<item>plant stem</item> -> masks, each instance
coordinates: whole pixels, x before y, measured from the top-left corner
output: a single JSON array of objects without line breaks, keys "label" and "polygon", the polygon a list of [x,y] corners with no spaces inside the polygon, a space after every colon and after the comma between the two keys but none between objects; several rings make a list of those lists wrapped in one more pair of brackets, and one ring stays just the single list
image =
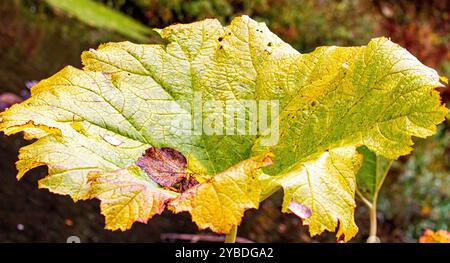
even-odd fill
[{"label": "plant stem", "polygon": [[235,243],[237,234],[237,227],[238,226],[234,225],[231,230],[226,236],[225,239],[225,243]]},{"label": "plant stem", "polygon": [[370,209],[372,209],[372,204],[369,200],[365,198],[363,194],[362,194],[358,188],[356,188],[356,194],[365,205]]},{"label": "plant stem", "polygon": [[363,196],[361,192],[357,189],[356,190],[356,194],[367,207],[369,210],[370,216],[370,224],[369,237],[367,241],[369,243],[378,243],[379,241],[378,237],[377,236],[377,196],[375,196],[375,199],[371,202]]},{"label": "plant stem", "polygon": [[370,229],[369,236],[367,240],[367,243],[380,243],[380,240],[377,235],[377,196],[375,196],[375,198],[373,202],[369,207],[370,215]]},{"label": "plant stem", "polygon": [[[368,206],[368,207],[370,211],[370,228],[369,237],[367,241],[369,243],[380,243],[380,239],[377,236],[377,206],[379,193],[384,182],[386,178],[390,168],[394,160],[390,160],[390,161],[386,167],[379,183],[374,194],[372,203]],[[377,170],[378,172],[378,167]]]},{"label": "plant stem", "polygon": [[370,228],[369,237],[376,237],[377,235],[377,208],[376,199],[375,199],[371,206],[370,208],[369,206],[370,212]]}]

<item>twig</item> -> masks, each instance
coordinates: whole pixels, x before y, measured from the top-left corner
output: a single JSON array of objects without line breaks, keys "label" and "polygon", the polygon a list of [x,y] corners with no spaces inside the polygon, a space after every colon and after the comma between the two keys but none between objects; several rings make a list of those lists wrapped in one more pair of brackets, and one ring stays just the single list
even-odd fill
[{"label": "twig", "polygon": [[[163,242],[189,241],[190,243],[205,242],[222,242],[226,241],[224,236],[210,235],[203,234],[199,235],[193,234],[189,234],[167,233],[163,233],[160,237]],[[254,243],[254,242],[248,239],[240,237],[236,237],[236,243]]]}]

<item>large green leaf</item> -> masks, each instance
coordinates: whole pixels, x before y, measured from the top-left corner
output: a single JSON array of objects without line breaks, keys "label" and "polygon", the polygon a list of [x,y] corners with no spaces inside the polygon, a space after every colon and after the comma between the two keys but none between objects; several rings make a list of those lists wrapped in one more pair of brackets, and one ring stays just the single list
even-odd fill
[{"label": "large green leaf", "polygon": [[[49,176],[40,181],[40,186],[56,193],[71,195],[74,200],[97,197],[102,200],[102,212],[110,229],[128,229],[134,221],[146,222],[153,214],[160,213],[168,201],[175,212],[190,211],[201,228],[209,227],[218,232],[228,232],[233,224],[238,224],[245,209],[257,207],[256,192],[262,200],[281,186],[285,189],[283,211],[295,213],[302,217],[314,236],[325,230],[334,231],[339,224],[337,236],[349,240],[358,232],[353,219],[354,208],[355,178],[361,158],[355,149],[363,144],[377,154],[394,159],[411,151],[411,136],[425,137],[432,134],[447,112],[434,88],[440,85],[437,73],[422,64],[404,49],[384,38],[373,39],[366,47],[322,47],[309,54],[300,54],[269,31],[265,25],[244,16],[233,20],[230,26],[224,27],[216,20],[210,19],[195,23],[174,25],[157,31],[168,41],[167,45],[138,45],[127,42],[102,45],[99,49],[82,53],[84,70],[68,67],[32,88],[32,97],[1,114],[0,130],[9,135],[23,130],[27,138],[38,138],[36,142],[21,149],[18,165],[20,176],[37,165],[49,166]],[[197,113],[191,109],[200,103],[198,93],[203,101],[235,102],[230,109],[239,110],[246,101],[279,101],[279,114],[271,111],[272,125],[265,129],[259,129],[257,134],[231,135],[197,133],[187,134],[189,124]],[[182,153],[188,162],[181,174],[192,175],[201,183],[180,194],[175,186],[162,188],[134,164],[149,147],[170,147]],[[265,173],[254,178],[263,164],[252,166],[256,157],[271,148],[274,164],[264,169]],[[200,117],[208,118],[210,114],[227,118],[232,113],[215,108],[204,109]],[[233,210],[233,219],[221,220],[222,213],[215,212],[221,207]],[[271,135],[277,135],[271,146],[264,141]],[[244,123],[248,126],[252,121],[245,116]],[[239,194],[245,188],[249,195]]]}]

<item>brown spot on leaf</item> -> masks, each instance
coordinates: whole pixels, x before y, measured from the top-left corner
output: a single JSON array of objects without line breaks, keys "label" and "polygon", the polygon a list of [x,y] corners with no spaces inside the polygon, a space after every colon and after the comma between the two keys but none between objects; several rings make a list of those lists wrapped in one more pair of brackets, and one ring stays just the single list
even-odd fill
[{"label": "brown spot on leaf", "polygon": [[179,188],[180,192],[183,192],[194,186],[198,185],[200,183],[192,176],[188,176],[188,177],[183,179],[180,183]]},{"label": "brown spot on leaf", "polygon": [[311,211],[308,207],[301,204],[293,200],[292,200],[288,206],[288,208],[290,211],[298,216],[303,219],[308,218],[311,216]]},{"label": "brown spot on leaf", "polygon": [[173,186],[181,181],[186,178],[186,173],[187,161],[185,157],[179,152],[175,149],[166,147],[158,149],[154,147],[151,147],[146,150],[142,157],[141,156],[135,164],[145,171],[150,178],[159,184],[164,187],[169,187]]}]

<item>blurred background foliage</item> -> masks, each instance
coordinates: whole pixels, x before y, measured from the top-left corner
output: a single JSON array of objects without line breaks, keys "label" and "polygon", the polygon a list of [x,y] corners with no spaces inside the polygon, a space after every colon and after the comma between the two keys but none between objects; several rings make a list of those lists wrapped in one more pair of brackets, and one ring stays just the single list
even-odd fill
[{"label": "blurred background foliage", "polygon": [[[33,82],[48,77],[69,64],[80,67],[80,55],[83,50],[97,47],[100,43],[127,40],[140,43],[152,43],[160,41],[156,35],[146,28],[160,28],[176,23],[185,23],[213,17],[224,23],[230,22],[237,15],[246,14],[259,21],[266,22],[270,29],[301,52],[309,52],[322,45],[364,45],[373,37],[384,35],[406,48],[425,64],[438,70],[442,76],[450,76],[450,4],[448,0],[268,0],[69,0],[65,1],[45,0],[5,0],[0,2],[0,105],[4,108],[29,96],[28,88]],[[17,135],[15,140],[8,140],[1,134],[0,144],[0,241],[63,242],[69,235],[78,235],[83,242],[110,241],[171,241],[166,233],[198,233],[188,215],[173,215],[166,213],[153,219],[148,225],[136,224],[131,231],[118,233],[103,230],[103,218],[98,212],[98,201],[81,202],[75,206],[69,198],[50,194],[36,188],[36,181],[45,175],[45,169],[38,169],[21,181],[16,182],[14,165],[18,148],[25,143]],[[395,162],[388,176],[380,197],[378,218],[379,222],[379,235],[382,242],[416,242],[425,229],[447,229],[450,222],[450,124],[448,120],[440,126],[436,135],[425,140],[416,140],[416,147],[413,153]],[[279,193],[264,202],[259,211],[248,211],[238,235],[259,242],[335,242],[332,233],[312,238],[307,234],[307,230],[295,216],[281,214],[279,209],[282,195]],[[368,212],[362,204],[358,204],[356,218],[360,231],[354,241],[364,241],[368,234]],[[449,106],[450,94],[448,87],[440,89],[443,101]]]}]

